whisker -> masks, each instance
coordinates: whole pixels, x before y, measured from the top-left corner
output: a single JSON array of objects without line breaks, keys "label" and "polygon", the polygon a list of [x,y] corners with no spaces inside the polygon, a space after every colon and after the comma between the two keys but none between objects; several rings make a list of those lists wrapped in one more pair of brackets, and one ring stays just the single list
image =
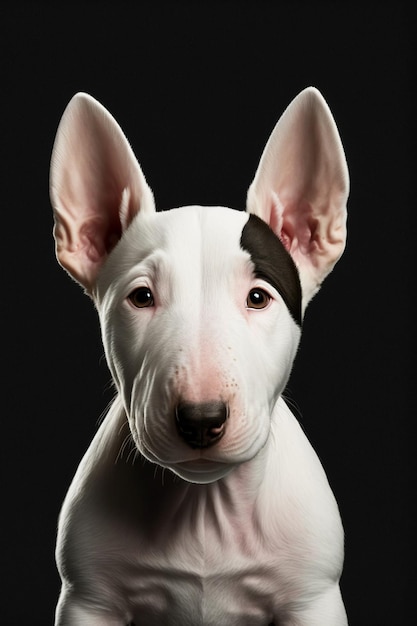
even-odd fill
[{"label": "whisker", "polygon": [[[132,439],[132,437],[130,433],[125,436],[125,437],[120,447],[115,463],[116,463],[123,459],[126,449]],[[129,455],[128,454],[127,461],[129,457]]]}]

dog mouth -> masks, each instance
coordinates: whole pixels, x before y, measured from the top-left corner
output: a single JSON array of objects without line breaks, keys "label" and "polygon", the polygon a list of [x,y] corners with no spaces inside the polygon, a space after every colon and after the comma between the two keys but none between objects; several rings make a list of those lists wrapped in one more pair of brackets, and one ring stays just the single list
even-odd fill
[{"label": "dog mouth", "polygon": [[170,466],[170,469],[181,478],[189,482],[204,484],[214,482],[224,477],[231,472],[235,466],[231,463],[218,462],[218,461],[201,458],[198,459],[179,462]]},{"label": "dog mouth", "polygon": [[205,473],[213,469],[214,467],[225,466],[230,465],[226,463],[222,463],[202,458],[197,459],[185,461],[177,463],[176,466],[182,468],[186,470],[195,472],[200,473]]}]

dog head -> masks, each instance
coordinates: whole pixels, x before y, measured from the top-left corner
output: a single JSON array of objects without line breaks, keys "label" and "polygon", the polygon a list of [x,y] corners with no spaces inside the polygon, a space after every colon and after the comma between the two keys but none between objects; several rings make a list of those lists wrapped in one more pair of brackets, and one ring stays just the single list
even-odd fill
[{"label": "dog head", "polygon": [[99,313],[106,356],[117,389],[123,402],[136,447],[147,459],[169,469],[188,481],[203,483],[217,480],[237,465],[251,459],[262,449],[269,435],[273,408],[288,379],[298,345],[305,308],[343,251],[346,237],[346,202],[348,191],[348,173],[342,146],[332,115],[318,91],[310,87],[297,96],[278,122],[268,142],[249,192],[246,212],[220,207],[184,207],[156,213],[151,191],[120,127],[104,108],[87,94],[77,94],[69,103],[58,129],[51,164],[51,199],[54,210],[56,250],[59,262],[92,296]]}]

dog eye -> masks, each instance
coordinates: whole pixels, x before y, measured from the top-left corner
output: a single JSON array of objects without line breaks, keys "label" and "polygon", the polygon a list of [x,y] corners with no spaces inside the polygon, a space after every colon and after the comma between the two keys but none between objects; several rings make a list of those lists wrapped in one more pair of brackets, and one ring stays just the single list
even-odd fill
[{"label": "dog eye", "polygon": [[129,294],[128,298],[133,305],[138,308],[142,308],[151,307],[154,305],[154,301],[152,293],[149,288],[145,287],[139,287]]},{"label": "dog eye", "polygon": [[252,309],[264,309],[270,303],[271,297],[267,292],[262,289],[258,288],[253,288],[249,293],[247,298],[246,303],[247,308]]}]

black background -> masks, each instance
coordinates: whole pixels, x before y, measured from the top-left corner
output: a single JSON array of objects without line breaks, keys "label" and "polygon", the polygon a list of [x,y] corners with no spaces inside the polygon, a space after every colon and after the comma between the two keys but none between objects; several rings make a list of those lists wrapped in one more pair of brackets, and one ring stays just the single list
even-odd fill
[{"label": "black background", "polygon": [[410,177],[416,166],[412,142],[411,90],[415,81],[411,3],[294,2],[119,2],[3,3],[0,9],[1,116],[2,344],[3,413],[2,418],[2,580],[1,625],[51,625],[59,587],[53,556],[57,515],[75,468],[95,431],[98,418],[112,397],[94,307],[79,287],[55,263],[48,191],[49,160],[57,123],[72,94],[86,90],[103,103],[123,126],[161,208],[190,204],[223,204],[241,209],[265,143],[277,119],[293,97],[308,84],[319,88],[329,103],[341,133],[350,169],[349,234],[347,251],[308,309],[302,342],[289,387],[302,413],[301,421],[324,464],[339,503],[346,532],[346,557],[342,588],[351,626],[394,626],[414,623],[414,529],[411,514],[414,498],[414,356],[415,326],[411,300],[415,279],[415,196]]}]

